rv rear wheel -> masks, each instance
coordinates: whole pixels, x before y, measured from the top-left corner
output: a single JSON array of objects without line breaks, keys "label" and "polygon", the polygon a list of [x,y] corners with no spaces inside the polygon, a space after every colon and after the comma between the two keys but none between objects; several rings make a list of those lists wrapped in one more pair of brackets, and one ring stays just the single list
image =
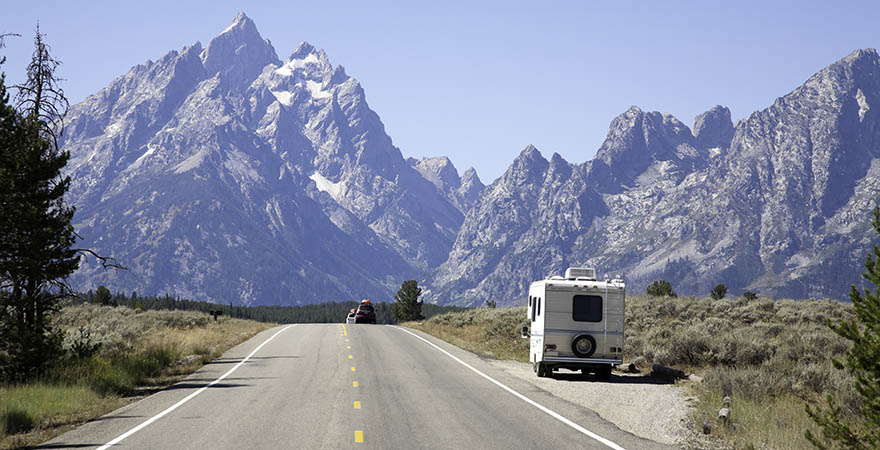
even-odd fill
[{"label": "rv rear wheel", "polygon": [[552,372],[553,371],[549,370],[547,366],[540,362],[536,363],[535,362],[534,368],[535,372],[539,378],[548,377]]},{"label": "rv rear wheel", "polygon": [[574,340],[572,344],[572,350],[575,355],[579,357],[584,358],[591,356],[595,352],[596,348],[596,343],[593,337],[588,335],[581,335]]}]

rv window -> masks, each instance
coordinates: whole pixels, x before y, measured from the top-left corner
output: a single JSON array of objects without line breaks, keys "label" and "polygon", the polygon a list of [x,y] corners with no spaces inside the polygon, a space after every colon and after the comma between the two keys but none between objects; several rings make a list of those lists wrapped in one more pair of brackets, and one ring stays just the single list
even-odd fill
[{"label": "rv window", "polygon": [[531,321],[534,322],[536,317],[535,317],[537,305],[537,299],[536,297],[532,299],[530,311],[531,309]]},{"label": "rv window", "polygon": [[537,301],[537,315],[540,316],[541,314],[541,298],[538,298]]},{"label": "rv window", "polygon": [[573,320],[577,321],[594,322],[602,322],[602,312],[603,300],[601,296],[589,295],[575,295],[573,298],[572,312]]}]

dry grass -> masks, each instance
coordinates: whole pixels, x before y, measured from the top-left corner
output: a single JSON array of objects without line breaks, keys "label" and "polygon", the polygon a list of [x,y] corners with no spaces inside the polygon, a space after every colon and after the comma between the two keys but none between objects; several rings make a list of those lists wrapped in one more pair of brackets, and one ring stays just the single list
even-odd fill
[{"label": "dry grass", "polygon": [[822,403],[828,393],[841,400],[846,415],[855,415],[861,405],[849,375],[830,364],[833,358],[841,359],[848,348],[848,343],[829,329],[825,321],[837,322],[853,317],[852,304],[829,300],[769,300],[682,298],[653,298],[635,296],[627,299],[625,360],[646,368],[655,362],[704,375],[703,383],[692,387],[699,401],[694,416],[694,427],[700,427],[707,420],[713,423],[724,396],[730,395],[732,425],[728,428],[716,425],[713,434],[723,437],[731,448],[804,449],[812,446],[804,437],[805,430],[817,431],[805,411],[805,404]]},{"label": "dry grass", "polygon": [[444,313],[433,317],[424,322],[407,322],[402,325],[415,329],[421,330],[471,352],[499,359],[507,359],[527,362],[529,358],[529,342],[520,337],[520,330],[529,323],[525,313],[525,307],[501,309],[480,308],[457,312]]},{"label": "dry grass", "polygon": [[0,448],[16,448],[35,444],[48,439],[90,419],[102,415],[136,399],[144,393],[169,385],[197,369],[226,350],[248,339],[273,325],[237,319],[223,318],[217,321],[205,313],[178,311],[139,311],[124,307],[105,307],[86,304],[66,307],[57,318],[57,324],[66,332],[65,347],[70,349],[78,342],[87,346],[100,345],[92,355],[71,356],[42,379],[30,384],[0,387]]},{"label": "dry grass", "polygon": [[[693,414],[693,428],[700,431],[705,420],[713,424],[713,434],[723,439],[722,447],[793,450],[812,447],[804,437],[805,430],[817,431],[805,411],[806,403],[822,403],[828,393],[840,400],[846,414],[854,415],[860,405],[848,374],[834,368],[830,361],[834,358],[841,359],[849,345],[827,327],[826,320],[836,322],[853,317],[852,305],[831,300],[810,300],[804,301],[759,299],[748,302],[744,299],[672,298],[650,298],[643,296],[631,296],[627,298],[624,364],[633,363],[647,372],[653,364],[661,364],[701,375],[704,382],[690,385],[698,401]],[[528,362],[528,341],[520,338],[520,328],[528,324],[524,307],[504,309],[478,309],[435,316],[421,324],[411,323],[405,325],[431,334],[469,351],[497,358]],[[732,396],[731,412],[732,424],[729,428],[714,423],[724,395]]]}]

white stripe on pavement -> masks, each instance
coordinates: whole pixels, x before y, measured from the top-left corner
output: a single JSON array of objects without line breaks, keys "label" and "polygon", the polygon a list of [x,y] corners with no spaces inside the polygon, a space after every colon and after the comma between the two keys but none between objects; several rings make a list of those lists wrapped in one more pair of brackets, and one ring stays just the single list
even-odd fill
[{"label": "white stripe on pavement", "polygon": [[590,431],[550,409],[528,398],[516,391],[482,372],[426,339],[406,329],[396,326],[392,327],[405,332],[423,341],[479,375],[524,401],[589,437],[615,450],[625,450],[623,447]]},{"label": "white stripe on pavement", "polygon": [[257,347],[241,361],[221,376],[207,385],[190,394],[170,407],[159,413],[137,426],[119,436],[102,446],[95,450],[105,450],[118,443],[176,409],[201,393],[213,385],[219,382],[231,374],[247,361],[265,345],[272,340],[278,335],[289,328],[297,324],[285,326]]}]

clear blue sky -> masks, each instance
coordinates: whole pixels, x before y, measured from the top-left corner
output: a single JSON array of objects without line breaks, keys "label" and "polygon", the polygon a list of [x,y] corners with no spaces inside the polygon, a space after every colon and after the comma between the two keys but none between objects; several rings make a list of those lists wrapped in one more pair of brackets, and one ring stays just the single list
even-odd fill
[{"label": "clear blue sky", "polygon": [[670,113],[690,126],[694,116],[718,103],[730,107],[735,121],[763,108],[804,82],[809,76],[858,48],[875,47],[880,43],[880,4],[873,2],[788,1],[540,2],[499,1],[385,2],[365,1],[339,2],[307,1],[261,2],[154,0],[146,2],[106,1],[8,2],[3,7],[0,32],[18,32],[23,37],[7,39],[5,71],[9,82],[19,82],[30,53],[34,26],[39,21],[55,56],[63,61],[64,89],[75,104],[138,64],[200,40],[204,45],[225,28],[240,9],[254,20],[263,37],[271,40],[282,60],[303,40],[326,50],[333,64],[340,64],[362,83],[370,103],[405,156],[449,155],[460,171],[473,165],[487,184],[501,174],[524,146],[534,144],[548,158],[554,151],[576,164],[591,159],[603,140],[611,120],[630,106]]}]

